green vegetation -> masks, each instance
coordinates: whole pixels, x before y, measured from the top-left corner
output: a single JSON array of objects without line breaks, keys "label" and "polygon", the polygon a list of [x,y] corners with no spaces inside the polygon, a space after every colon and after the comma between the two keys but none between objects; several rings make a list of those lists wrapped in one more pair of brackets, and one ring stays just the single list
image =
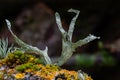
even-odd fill
[{"label": "green vegetation", "polygon": [[27,63],[41,64],[42,64],[42,60],[38,58],[35,57],[35,56],[28,54],[27,54],[22,51],[17,51],[19,50],[15,51],[11,53],[9,53],[7,57],[4,59],[0,61],[0,63],[5,64],[10,67],[16,67],[14,66],[19,65]]},{"label": "green vegetation", "polygon": [[20,72],[25,72],[25,70],[30,69],[32,71],[40,70],[40,69],[36,64],[32,63],[25,63],[27,64],[23,64],[18,66],[17,65],[15,69]]}]

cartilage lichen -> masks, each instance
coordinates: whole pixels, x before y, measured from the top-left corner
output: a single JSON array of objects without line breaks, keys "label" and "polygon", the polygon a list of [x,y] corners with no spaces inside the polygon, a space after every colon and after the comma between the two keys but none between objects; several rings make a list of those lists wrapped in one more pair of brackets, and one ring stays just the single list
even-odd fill
[{"label": "cartilage lichen", "polygon": [[[80,40],[75,43],[72,42],[72,38],[75,24],[76,20],[77,19],[80,12],[80,11],[73,9],[69,9],[68,12],[72,12],[76,13],[76,16],[74,17],[73,18],[71,21],[68,32],[63,29],[59,13],[57,12],[55,13],[56,21],[57,24],[60,31],[61,31],[62,37],[62,51],[61,56],[58,61],[59,62],[55,63],[56,65],[60,66],[64,64],[72,55],[76,48],[85,44],[90,43],[88,42],[92,41],[96,39],[98,39],[100,38],[93,35],[90,35],[84,39],[82,40]],[[41,56],[39,57],[42,57],[45,63],[48,64],[55,64],[53,63],[52,62],[48,55],[48,50],[47,46],[45,50],[41,50],[36,47],[34,47],[30,45],[27,44],[21,40],[13,33],[11,29],[11,25],[10,21],[6,19],[6,22],[9,30],[13,36],[16,42],[16,44],[17,42],[19,46],[25,50],[31,52],[35,52]]]},{"label": "cartilage lichen", "polygon": [[98,39],[100,38],[93,35],[90,35],[88,36],[84,39],[80,40],[75,43],[72,42],[72,38],[75,24],[76,20],[77,19],[80,12],[80,11],[72,9],[69,9],[68,12],[72,12],[76,13],[76,16],[74,17],[73,18],[71,21],[68,32],[63,29],[60,17],[59,13],[56,12],[55,17],[56,15],[56,21],[60,31],[61,31],[62,37],[62,51],[61,56],[56,64],[60,66],[62,65],[70,58],[77,47],[84,45],[90,42],[91,41],[96,40],[94,39]]},{"label": "cartilage lichen", "polygon": [[7,37],[6,39],[0,39],[0,59],[1,59],[5,58],[8,54],[9,53],[10,53],[11,48],[12,50],[12,44],[9,48],[8,46],[9,46]]},{"label": "cartilage lichen", "polygon": [[[74,71],[70,71],[63,69],[58,68],[58,66],[61,66],[70,58],[77,47],[84,45],[96,39],[98,39],[100,38],[93,35],[90,35],[85,38],[74,43],[72,41],[73,34],[75,23],[79,15],[80,11],[78,10],[73,9],[69,9],[68,12],[72,12],[76,13],[75,17],[73,17],[73,19],[71,21],[68,32],[63,29],[59,13],[57,11],[55,14],[56,22],[60,31],[62,35],[62,50],[61,55],[57,62],[55,63],[53,63],[48,55],[48,48],[47,46],[45,50],[41,50],[36,47],[34,47],[30,45],[29,45],[21,40],[13,33],[11,29],[11,25],[10,21],[6,19],[7,26],[9,30],[14,38],[15,42],[25,51],[30,52],[32,52],[40,56],[39,58],[43,60],[45,65],[44,66],[40,64],[36,63],[38,64],[32,63],[23,63],[23,64],[18,66],[16,65],[17,67],[11,71],[14,71],[15,69],[18,70],[18,73],[16,73],[15,78],[24,78],[28,75],[25,75],[25,71],[28,71],[33,74],[38,76],[42,79],[44,78],[46,80],[46,79],[49,80],[63,80],[61,79],[70,80],[92,80],[91,77],[90,77],[85,73],[80,70],[78,72]],[[34,73],[33,67],[36,67]],[[24,73],[19,73],[19,71],[21,71]],[[34,64],[34,66],[30,66],[32,65]],[[6,59],[5,57],[4,61]],[[1,75],[3,75],[2,73]]]}]

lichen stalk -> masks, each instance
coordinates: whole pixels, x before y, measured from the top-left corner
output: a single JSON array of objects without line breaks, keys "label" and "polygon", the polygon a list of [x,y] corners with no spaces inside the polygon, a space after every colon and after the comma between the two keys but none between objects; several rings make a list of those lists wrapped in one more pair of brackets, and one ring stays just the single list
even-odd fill
[{"label": "lichen stalk", "polygon": [[55,13],[56,21],[57,24],[60,31],[61,31],[62,37],[62,52],[60,57],[57,62],[56,64],[55,62],[56,65],[61,66],[71,57],[76,48],[78,48],[78,47],[86,44],[90,42],[91,41],[96,40],[94,39],[98,39],[100,38],[92,35],[90,35],[84,39],[80,40],[79,40],[75,43],[72,42],[72,38],[75,24],[76,20],[77,19],[80,12],[80,11],[72,9],[69,9],[68,12],[72,12],[76,13],[76,16],[74,17],[73,18],[71,21],[68,32],[63,29],[61,21],[60,16],[58,12]]},{"label": "lichen stalk", "polygon": [[44,64],[52,64],[51,60],[48,55],[48,53],[47,55],[48,50],[47,46],[45,50],[41,50],[36,47],[34,47],[30,45],[27,44],[21,40],[13,33],[11,29],[11,25],[10,21],[6,19],[7,26],[15,41],[18,45],[26,51],[30,52],[34,52],[36,54],[40,55],[40,57],[41,57],[45,60],[42,60],[46,63]]}]

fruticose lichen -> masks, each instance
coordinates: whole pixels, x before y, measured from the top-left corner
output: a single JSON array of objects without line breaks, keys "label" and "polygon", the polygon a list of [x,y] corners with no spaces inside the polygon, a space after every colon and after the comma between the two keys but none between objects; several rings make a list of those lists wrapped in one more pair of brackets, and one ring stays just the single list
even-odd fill
[{"label": "fruticose lichen", "polygon": [[0,59],[1,59],[5,58],[8,54],[9,53],[10,53],[11,48],[12,50],[12,44],[8,49],[8,39],[7,38],[5,39],[0,39]]},{"label": "fruticose lichen", "polygon": [[[68,12],[72,12],[76,13],[76,15],[71,21],[68,32],[63,29],[62,24],[61,22],[59,13],[55,12],[56,22],[60,31],[61,31],[62,37],[62,52],[60,57],[56,63],[53,63],[48,55],[48,50],[47,46],[45,50],[41,50],[37,48],[27,44],[21,40],[13,33],[11,29],[11,25],[10,21],[6,19],[7,26],[13,37],[15,41],[20,47],[22,49],[21,51],[17,50],[15,50],[9,53],[5,58],[0,61],[0,79],[5,80],[92,80],[92,78],[90,77],[85,73],[80,70],[78,72],[76,71],[70,71],[63,69],[60,68],[72,55],[76,48],[83,45],[88,43],[91,41],[95,40],[100,38],[92,35],[90,35],[84,39],[78,41],[74,43],[73,44],[72,39],[74,28],[75,23],[78,16],[80,12],[80,11],[72,9],[69,9]],[[25,53],[33,53],[39,55],[39,56],[37,59],[35,56],[28,54]],[[43,61],[45,62],[42,62]]]}]

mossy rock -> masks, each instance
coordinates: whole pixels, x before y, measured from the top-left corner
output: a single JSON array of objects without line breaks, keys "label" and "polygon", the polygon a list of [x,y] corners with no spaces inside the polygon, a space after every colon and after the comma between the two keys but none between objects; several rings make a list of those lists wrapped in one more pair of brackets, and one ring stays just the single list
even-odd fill
[{"label": "mossy rock", "polygon": [[[4,59],[0,61],[0,80],[80,80],[79,77],[79,73],[75,71],[70,71],[65,69],[61,69],[59,66],[53,65],[47,65],[49,64],[45,65],[43,64],[41,59],[35,57],[35,56],[28,54],[26,54],[22,51],[15,51],[13,52],[8,54],[8,56]],[[84,73],[85,79],[86,80],[92,80],[92,78],[88,76],[88,75]]]}]

